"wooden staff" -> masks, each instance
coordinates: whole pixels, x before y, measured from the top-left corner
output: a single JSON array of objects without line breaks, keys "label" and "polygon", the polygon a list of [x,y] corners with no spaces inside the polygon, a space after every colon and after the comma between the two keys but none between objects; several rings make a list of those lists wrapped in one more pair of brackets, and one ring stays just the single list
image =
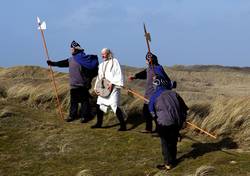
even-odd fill
[{"label": "wooden staff", "polygon": [[[143,23],[144,31],[144,35],[145,37],[148,50],[148,54],[149,52],[151,54],[150,44],[149,44],[151,41],[151,37],[149,32],[147,32],[145,23]],[[153,62],[152,59],[152,54],[151,57],[149,58],[150,60],[149,61],[149,65],[151,65],[152,66],[154,75],[153,75],[154,77],[155,73]]]},{"label": "wooden staff", "polygon": [[[139,93],[129,88],[123,87],[125,89],[129,92],[141,99],[147,102],[148,104],[149,100]],[[217,137],[204,130],[197,126],[198,125],[192,124],[192,123],[187,121],[187,124],[197,129],[202,132],[203,132],[209,136],[215,139],[217,138]]]},{"label": "wooden staff", "polygon": [[215,139],[217,138],[217,137],[204,130],[200,128],[194,124],[191,123],[187,121],[187,125],[188,124],[193,127],[203,132],[209,136]]},{"label": "wooden staff", "polygon": [[143,24],[144,28],[144,35],[145,37],[148,50],[149,53],[151,53],[149,42],[151,42],[151,38],[150,33],[147,32],[145,23]]},{"label": "wooden staff", "polygon": [[[63,115],[60,101],[59,99],[57,86],[55,81],[54,74],[53,70],[51,66],[48,66],[50,71],[50,75],[54,88],[56,96],[57,103],[58,107],[59,114],[62,120],[63,120]],[[49,55],[44,34],[44,30],[46,29],[46,23],[44,22],[41,23],[40,19],[38,18],[40,17],[37,17],[38,27],[39,31],[40,30],[42,38],[43,44],[44,47],[47,60],[49,60]]]}]

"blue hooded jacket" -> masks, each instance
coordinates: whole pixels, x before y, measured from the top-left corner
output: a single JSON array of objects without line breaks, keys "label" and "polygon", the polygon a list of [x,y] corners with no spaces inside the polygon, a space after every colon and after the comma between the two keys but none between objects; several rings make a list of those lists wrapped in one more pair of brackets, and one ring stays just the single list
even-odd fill
[{"label": "blue hooded jacket", "polygon": [[86,55],[83,51],[81,52],[80,52],[73,56],[73,57],[77,63],[86,68],[92,70],[90,69],[94,69],[97,68],[99,64],[97,55]]},{"label": "blue hooded jacket", "polygon": [[154,86],[156,86],[155,90],[153,94],[150,98],[149,105],[149,109],[150,113],[154,116],[157,116],[157,123],[162,126],[164,126],[177,125],[180,129],[186,118],[188,108],[181,97],[174,91],[168,89],[166,85],[167,85],[166,81],[163,79],[158,77],[153,82]]}]

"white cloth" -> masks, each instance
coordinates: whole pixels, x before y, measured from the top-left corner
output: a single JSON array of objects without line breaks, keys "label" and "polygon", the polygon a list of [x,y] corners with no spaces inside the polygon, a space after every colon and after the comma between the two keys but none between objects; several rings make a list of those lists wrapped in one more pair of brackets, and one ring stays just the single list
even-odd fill
[{"label": "white cloth", "polygon": [[[96,89],[96,85],[99,80],[101,80],[105,75],[105,78],[113,84],[113,89],[109,97],[105,98],[100,96],[98,96],[97,100],[97,104],[100,105],[100,109],[104,112],[106,113],[109,106],[110,106],[113,112],[115,113],[120,101],[120,86],[121,88],[124,84],[124,80],[120,65],[117,59],[113,58],[103,62],[99,65],[98,74],[95,85],[95,89]],[[106,66],[106,70],[105,68]]]}]

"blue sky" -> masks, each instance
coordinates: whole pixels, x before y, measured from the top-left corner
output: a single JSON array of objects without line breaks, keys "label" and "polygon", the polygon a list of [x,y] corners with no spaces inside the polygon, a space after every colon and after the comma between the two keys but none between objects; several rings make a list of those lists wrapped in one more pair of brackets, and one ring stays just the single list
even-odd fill
[{"label": "blue sky", "polygon": [[21,65],[36,65],[46,67],[45,56],[42,44],[41,35],[37,29],[36,16],[38,16],[47,23],[47,29],[45,35],[51,60],[58,60],[70,56],[69,46],[72,40],[78,41],[85,49],[86,53],[100,55],[100,50],[105,47],[111,48],[122,64],[139,67],[145,66],[145,61],[144,57],[147,50],[143,30],[143,22],[145,22],[152,38],[151,49],[158,57],[160,64],[171,66],[177,64],[189,65],[200,64],[211,64],[231,66],[250,66],[250,0],[159,0],[155,1],[149,0],[128,0],[124,1],[114,0],[74,0],[70,1],[62,0],[45,0],[41,1],[33,0],[2,0],[0,8],[0,18],[1,22],[0,35],[1,40],[0,45],[0,52],[1,56],[0,67],[7,67]]}]

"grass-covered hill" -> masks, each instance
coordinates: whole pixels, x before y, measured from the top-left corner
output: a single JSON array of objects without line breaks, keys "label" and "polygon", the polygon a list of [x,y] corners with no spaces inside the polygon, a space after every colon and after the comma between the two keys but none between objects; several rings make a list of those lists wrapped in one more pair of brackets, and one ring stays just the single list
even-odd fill
[{"label": "grass-covered hill", "polygon": [[[149,134],[138,133],[145,125],[141,112],[143,101],[136,97],[131,96],[123,89],[121,105],[127,116],[128,132],[117,132],[118,122],[112,113],[106,114],[103,129],[90,129],[91,125],[95,123],[95,119],[86,124],[82,124],[78,121],[67,123],[60,119],[55,106],[56,102],[52,85],[49,76],[48,69],[32,66],[5,68],[0,68],[0,175],[75,175],[79,176],[96,175],[126,175],[203,175],[207,172],[210,175],[250,175],[250,152],[250,68],[227,67],[217,66],[184,66],[178,65],[170,68],[166,67],[166,71],[172,79],[177,81],[177,91],[184,99],[190,108],[188,121],[200,127],[217,136],[216,140],[189,126],[182,131],[183,139],[178,145],[178,151],[179,165],[167,173],[158,171],[154,166],[162,162],[160,143],[159,138],[154,138]],[[66,116],[69,103],[68,74],[56,72],[55,75],[60,99]],[[136,80],[132,82],[126,82],[126,86],[131,88],[143,94],[145,80]],[[126,77],[143,69],[125,66],[127,67],[123,67]],[[93,92],[92,106],[93,116],[96,97]]]}]

